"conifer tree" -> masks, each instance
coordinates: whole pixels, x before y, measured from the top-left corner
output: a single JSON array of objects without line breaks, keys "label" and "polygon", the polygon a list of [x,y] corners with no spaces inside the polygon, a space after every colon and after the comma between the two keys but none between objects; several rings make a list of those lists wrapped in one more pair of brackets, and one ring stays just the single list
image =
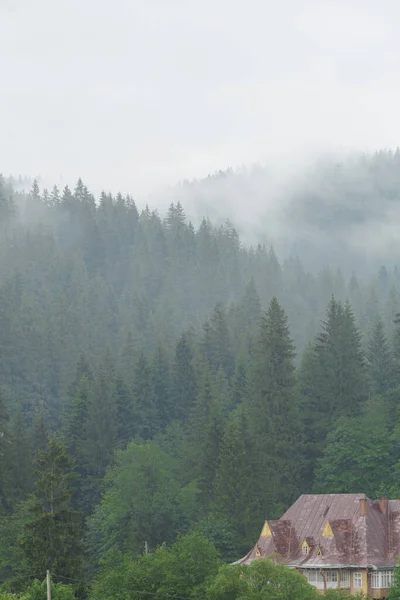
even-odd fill
[{"label": "conifer tree", "polygon": [[134,374],[133,395],[133,399],[135,419],[135,432],[141,439],[146,440],[150,439],[159,431],[160,423],[160,416],[157,411],[152,380],[152,375],[149,363],[143,351],[141,351],[136,362]]},{"label": "conifer tree", "polygon": [[254,488],[253,468],[255,455],[254,450],[254,437],[250,433],[248,416],[243,406],[242,406],[231,413],[225,427],[221,443],[219,464],[217,469],[214,486],[215,504],[217,512],[227,519],[232,529],[244,545],[254,538],[259,528],[259,524],[255,516],[259,511],[257,495]]},{"label": "conifer tree", "polygon": [[135,431],[135,421],[134,406],[132,390],[127,382],[120,374],[116,379],[117,416],[117,429],[118,447],[126,447],[127,443],[134,437]]},{"label": "conifer tree", "polygon": [[12,496],[14,505],[19,501],[25,499],[28,493],[32,492],[33,480],[33,472],[32,465],[31,446],[29,436],[24,417],[19,410],[14,416],[11,429],[11,437],[10,460],[12,475]]},{"label": "conifer tree", "polygon": [[299,428],[298,411],[295,389],[295,369],[294,362],[295,350],[290,335],[286,316],[277,299],[273,297],[266,314],[262,317],[259,334],[258,345],[254,358],[254,370],[252,378],[252,390],[250,406],[250,430],[255,440],[255,456],[254,473],[257,481],[255,490],[259,503],[260,519],[267,514],[273,515],[278,514],[294,499],[299,489],[299,480],[302,467],[302,441]]},{"label": "conifer tree", "polygon": [[59,575],[73,580],[82,579],[83,569],[82,524],[82,515],[77,511],[72,510],[70,504],[71,496],[72,464],[62,445],[55,437],[50,437],[47,452],[40,452],[35,462],[36,483],[33,495],[29,502],[30,519],[25,526],[22,542],[22,547],[31,577],[42,580],[47,569],[51,570],[54,580]]},{"label": "conifer tree", "polygon": [[197,393],[197,386],[196,375],[194,367],[194,356],[187,334],[183,333],[179,339],[176,347],[172,375],[172,391],[171,404],[173,408],[175,418],[181,421],[186,421],[195,401]]},{"label": "conifer tree", "polygon": [[383,321],[379,318],[376,322],[369,341],[367,357],[368,361],[368,371],[370,391],[375,396],[383,396],[392,387],[393,373],[392,359],[388,342],[385,335]]},{"label": "conifer tree", "polygon": [[173,407],[171,403],[171,383],[170,370],[167,349],[160,344],[157,347],[153,360],[151,370],[152,387],[153,389],[155,407],[159,418],[160,427],[164,429],[173,418]]},{"label": "conifer tree", "polygon": [[85,497],[85,512],[88,512],[99,497],[101,482],[107,467],[111,462],[117,443],[117,404],[115,384],[115,371],[110,353],[108,351],[102,361],[90,391],[85,428],[84,439],[82,443],[82,455],[87,476],[84,484],[85,488],[82,486]]},{"label": "conifer tree", "polygon": [[199,478],[199,485],[203,502],[206,507],[213,501],[214,497],[215,479],[220,457],[220,450],[224,428],[224,416],[218,399],[214,398],[210,407],[208,420],[204,428],[204,437],[200,451],[198,462]]},{"label": "conifer tree", "polygon": [[341,416],[351,416],[359,414],[367,398],[367,380],[360,335],[349,302],[344,305],[332,298],[328,307],[326,320],[322,324],[322,331],[318,335],[314,344],[305,355],[300,372],[300,389],[302,409],[302,420],[306,432],[307,448],[308,473],[304,480],[310,481],[317,460],[324,448],[327,434],[333,422]]},{"label": "conifer tree", "polygon": [[3,514],[9,511],[10,507],[11,478],[10,465],[11,443],[11,438],[9,430],[9,417],[2,394],[0,392],[0,514]]},{"label": "conifer tree", "polygon": [[32,455],[34,459],[40,451],[45,451],[47,447],[50,431],[46,421],[45,412],[44,408],[42,403],[41,403],[35,415],[32,434],[32,440],[31,444],[32,448]]}]

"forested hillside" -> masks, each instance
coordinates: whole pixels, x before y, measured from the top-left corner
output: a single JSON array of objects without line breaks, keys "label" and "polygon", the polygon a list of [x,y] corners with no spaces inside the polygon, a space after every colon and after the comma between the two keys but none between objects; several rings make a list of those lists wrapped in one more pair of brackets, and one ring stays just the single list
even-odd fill
[{"label": "forested hillside", "polygon": [[[217,563],[238,559],[254,542],[265,518],[276,518],[303,492],[364,492],[372,496],[400,495],[400,275],[393,254],[384,262],[343,275],[335,259],[334,240],[346,240],[351,219],[371,222],[375,210],[377,223],[400,198],[400,169],[397,152],[363,159],[375,177],[364,181],[355,200],[350,164],[337,189],[340,215],[317,198],[321,185],[297,203],[298,228],[308,219],[333,249],[323,269],[307,270],[300,256],[278,255],[272,246],[244,244],[231,222],[220,225],[205,218],[195,227],[186,219],[182,190],[163,218],[152,206],[139,211],[132,197],[102,193],[97,200],[79,179],[74,189],[41,190],[35,181],[30,193],[16,192],[11,181],[0,179],[0,582],[8,589],[19,591],[51,569],[54,582],[70,583],[78,597],[106,598],[116,572],[127,578],[177,565],[197,547],[205,572],[198,573],[197,594],[202,598],[204,577],[216,573]],[[388,203],[372,206],[371,189]],[[139,557],[147,549],[153,558]]]}]

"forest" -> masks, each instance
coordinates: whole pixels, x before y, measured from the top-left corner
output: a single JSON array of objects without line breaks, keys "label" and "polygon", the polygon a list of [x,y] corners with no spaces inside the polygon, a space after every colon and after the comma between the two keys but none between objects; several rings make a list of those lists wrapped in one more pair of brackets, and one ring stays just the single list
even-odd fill
[{"label": "forest", "polygon": [[[228,564],[243,556],[256,541],[265,519],[279,518],[301,493],[365,493],[371,497],[400,496],[400,272],[396,266],[400,253],[394,244],[357,268],[357,253],[340,241],[352,220],[378,223],[389,214],[387,207],[400,207],[400,153],[385,151],[342,165],[337,181],[326,166],[314,174],[296,201],[300,239],[308,216],[325,240],[321,255],[329,258],[322,266],[304,267],[301,254],[293,254],[294,237],[287,253],[278,253],[272,244],[245,243],[230,220],[213,222],[206,216],[194,224],[185,216],[184,185],[163,215],[147,206],[140,210],[130,195],[103,193],[96,199],[79,178],[74,188],[43,190],[35,180],[27,193],[13,178],[0,180],[0,599],[44,599],[46,570],[51,572],[54,599],[129,600],[151,595],[207,600],[261,598],[249,582],[259,579],[277,583],[273,597],[279,600],[283,583],[298,599],[315,599],[315,591],[297,574],[268,563],[249,567],[245,577]],[[349,252],[350,274],[336,261],[335,243]],[[340,209],[336,213],[323,191],[329,188]],[[209,180],[192,185],[206,191]]]}]

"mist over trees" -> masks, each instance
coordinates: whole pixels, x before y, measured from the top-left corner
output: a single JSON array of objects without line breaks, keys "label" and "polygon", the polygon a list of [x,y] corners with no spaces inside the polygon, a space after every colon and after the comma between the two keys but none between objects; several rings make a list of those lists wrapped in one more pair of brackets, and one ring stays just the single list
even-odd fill
[{"label": "mist over trees", "polygon": [[[34,585],[39,593],[46,569],[51,567],[57,595],[104,598],[119,576],[126,589],[145,590],[196,597],[215,597],[230,585],[221,563],[236,560],[253,545],[265,518],[278,518],[301,492],[364,492],[372,496],[399,496],[400,448],[400,275],[396,248],[370,248],[371,261],[357,263],[354,235],[395,214],[400,193],[400,160],[397,150],[315,171],[287,214],[287,231],[298,229],[291,247],[299,246],[305,223],[319,236],[311,234],[304,261],[308,263],[317,239],[324,240],[319,257],[305,267],[302,254],[280,253],[273,245],[245,244],[232,223],[202,219],[194,226],[186,217],[184,203],[175,199],[162,218],[152,207],[139,210],[132,197],[103,193],[96,200],[80,178],[73,189],[40,189],[36,181],[28,194],[15,191],[11,181],[0,179],[0,583],[17,594]],[[190,562],[194,546],[202,559],[195,567]],[[348,269],[338,268],[345,253],[349,251]],[[188,583],[179,564],[194,572]],[[201,190],[211,186],[208,180],[191,185]],[[299,579],[292,583],[311,597]]]}]

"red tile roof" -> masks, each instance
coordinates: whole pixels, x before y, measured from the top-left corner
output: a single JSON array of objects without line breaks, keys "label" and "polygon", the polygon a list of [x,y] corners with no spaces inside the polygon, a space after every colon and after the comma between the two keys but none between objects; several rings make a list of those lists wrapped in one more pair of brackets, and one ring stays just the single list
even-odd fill
[{"label": "red tile roof", "polygon": [[[365,567],[396,566],[400,553],[400,500],[376,501],[370,499],[364,494],[323,494],[319,495],[302,495],[286,512],[278,521],[267,521],[272,536],[260,536],[256,545],[239,563],[248,563],[257,558],[275,555],[277,560],[294,567],[352,566]],[[323,532],[327,522],[331,528],[332,536],[324,536]],[[302,544],[305,539],[310,549],[306,555],[302,553]],[[366,516],[362,515],[361,504],[362,499],[366,507]]]}]

